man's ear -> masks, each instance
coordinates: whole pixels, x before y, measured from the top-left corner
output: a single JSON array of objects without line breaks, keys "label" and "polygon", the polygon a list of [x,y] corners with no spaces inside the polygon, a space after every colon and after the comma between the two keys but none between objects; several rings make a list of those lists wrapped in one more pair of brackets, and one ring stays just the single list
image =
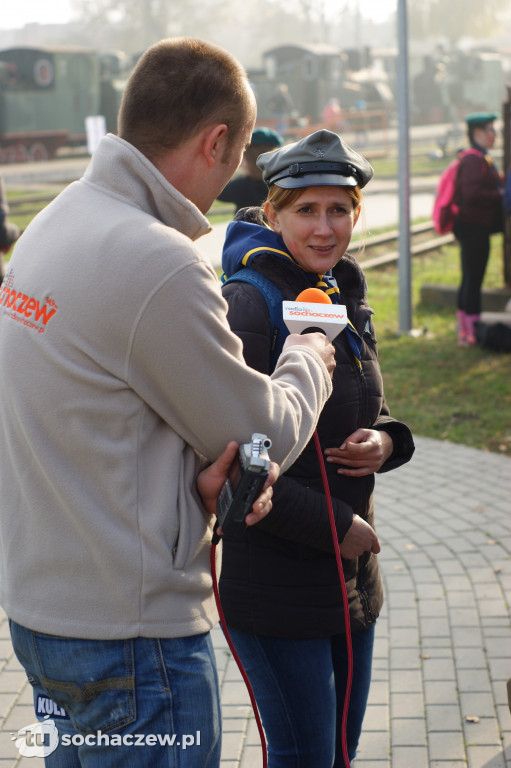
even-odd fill
[{"label": "man's ear", "polygon": [[223,158],[224,154],[228,128],[226,124],[216,124],[204,129],[202,144],[202,152],[209,167],[214,166],[217,162]]}]

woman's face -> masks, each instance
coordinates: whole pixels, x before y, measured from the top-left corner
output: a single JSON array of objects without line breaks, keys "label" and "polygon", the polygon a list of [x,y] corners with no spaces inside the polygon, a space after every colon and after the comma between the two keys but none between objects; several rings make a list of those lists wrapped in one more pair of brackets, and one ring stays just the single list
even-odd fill
[{"label": "woman's face", "polygon": [[345,188],[331,186],[306,187],[295,202],[278,211],[269,203],[266,207],[266,215],[272,229],[281,235],[290,253],[301,267],[308,272],[323,274],[336,265],[346,252],[360,211],[360,206],[354,208],[352,199]]}]

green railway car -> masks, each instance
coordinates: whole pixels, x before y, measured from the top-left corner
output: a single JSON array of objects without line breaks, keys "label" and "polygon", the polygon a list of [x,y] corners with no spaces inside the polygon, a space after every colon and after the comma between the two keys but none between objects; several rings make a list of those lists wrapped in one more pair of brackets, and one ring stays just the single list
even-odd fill
[{"label": "green railway car", "polygon": [[36,48],[20,47],[0,51],[0,162],[8,162],[51,158],[60,146],[84,145],[86,141],[85,117],[103,114],[108,111],[108,129],[116,129],[112,125],[118,106],[119,88],[108,88],[109,104],[103,104],[105,90],[101,80],[101,62],[97,52],[83,48]]}]

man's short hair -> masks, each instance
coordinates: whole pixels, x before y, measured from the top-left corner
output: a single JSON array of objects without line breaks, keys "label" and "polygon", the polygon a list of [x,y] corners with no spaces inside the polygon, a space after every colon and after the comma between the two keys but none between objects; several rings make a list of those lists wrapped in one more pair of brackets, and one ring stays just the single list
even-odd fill
[{"label": "man's short hair", "polygon": [[238,61],[224,49],[199,39],[182,37],[162,40],[148,48],[138,61],[125,88],[118,117],[118,134],[152,160],[168,150],[175,149],[209,125],[227,124],[229,144],[236,138],[249,120],[251,107],[250,88],[245,71]]}]

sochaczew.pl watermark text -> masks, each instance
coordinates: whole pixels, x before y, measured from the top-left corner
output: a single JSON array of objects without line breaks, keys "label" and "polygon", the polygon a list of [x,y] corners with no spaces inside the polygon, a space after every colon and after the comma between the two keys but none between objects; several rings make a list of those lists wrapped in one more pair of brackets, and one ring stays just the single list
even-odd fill
[{"label": "sochaczew.pl watermark text", "polygon": [[134,747],[158,746],[165,747],[176,747],[184,750],[201,744],[201,735],[199,730],[194,734],[184,734],[180,737],[175,734],[111,734],[99,732],[91,734],[64,734],[60,736],[54,721],[45,717],[45,720],[23,727],[15,734],[10,735],[21,755],[27,757],[46,757],[50,755],[59,747],[73,746],[78,747],[83,745],[92,746],[117,747],[123,746]]}]

